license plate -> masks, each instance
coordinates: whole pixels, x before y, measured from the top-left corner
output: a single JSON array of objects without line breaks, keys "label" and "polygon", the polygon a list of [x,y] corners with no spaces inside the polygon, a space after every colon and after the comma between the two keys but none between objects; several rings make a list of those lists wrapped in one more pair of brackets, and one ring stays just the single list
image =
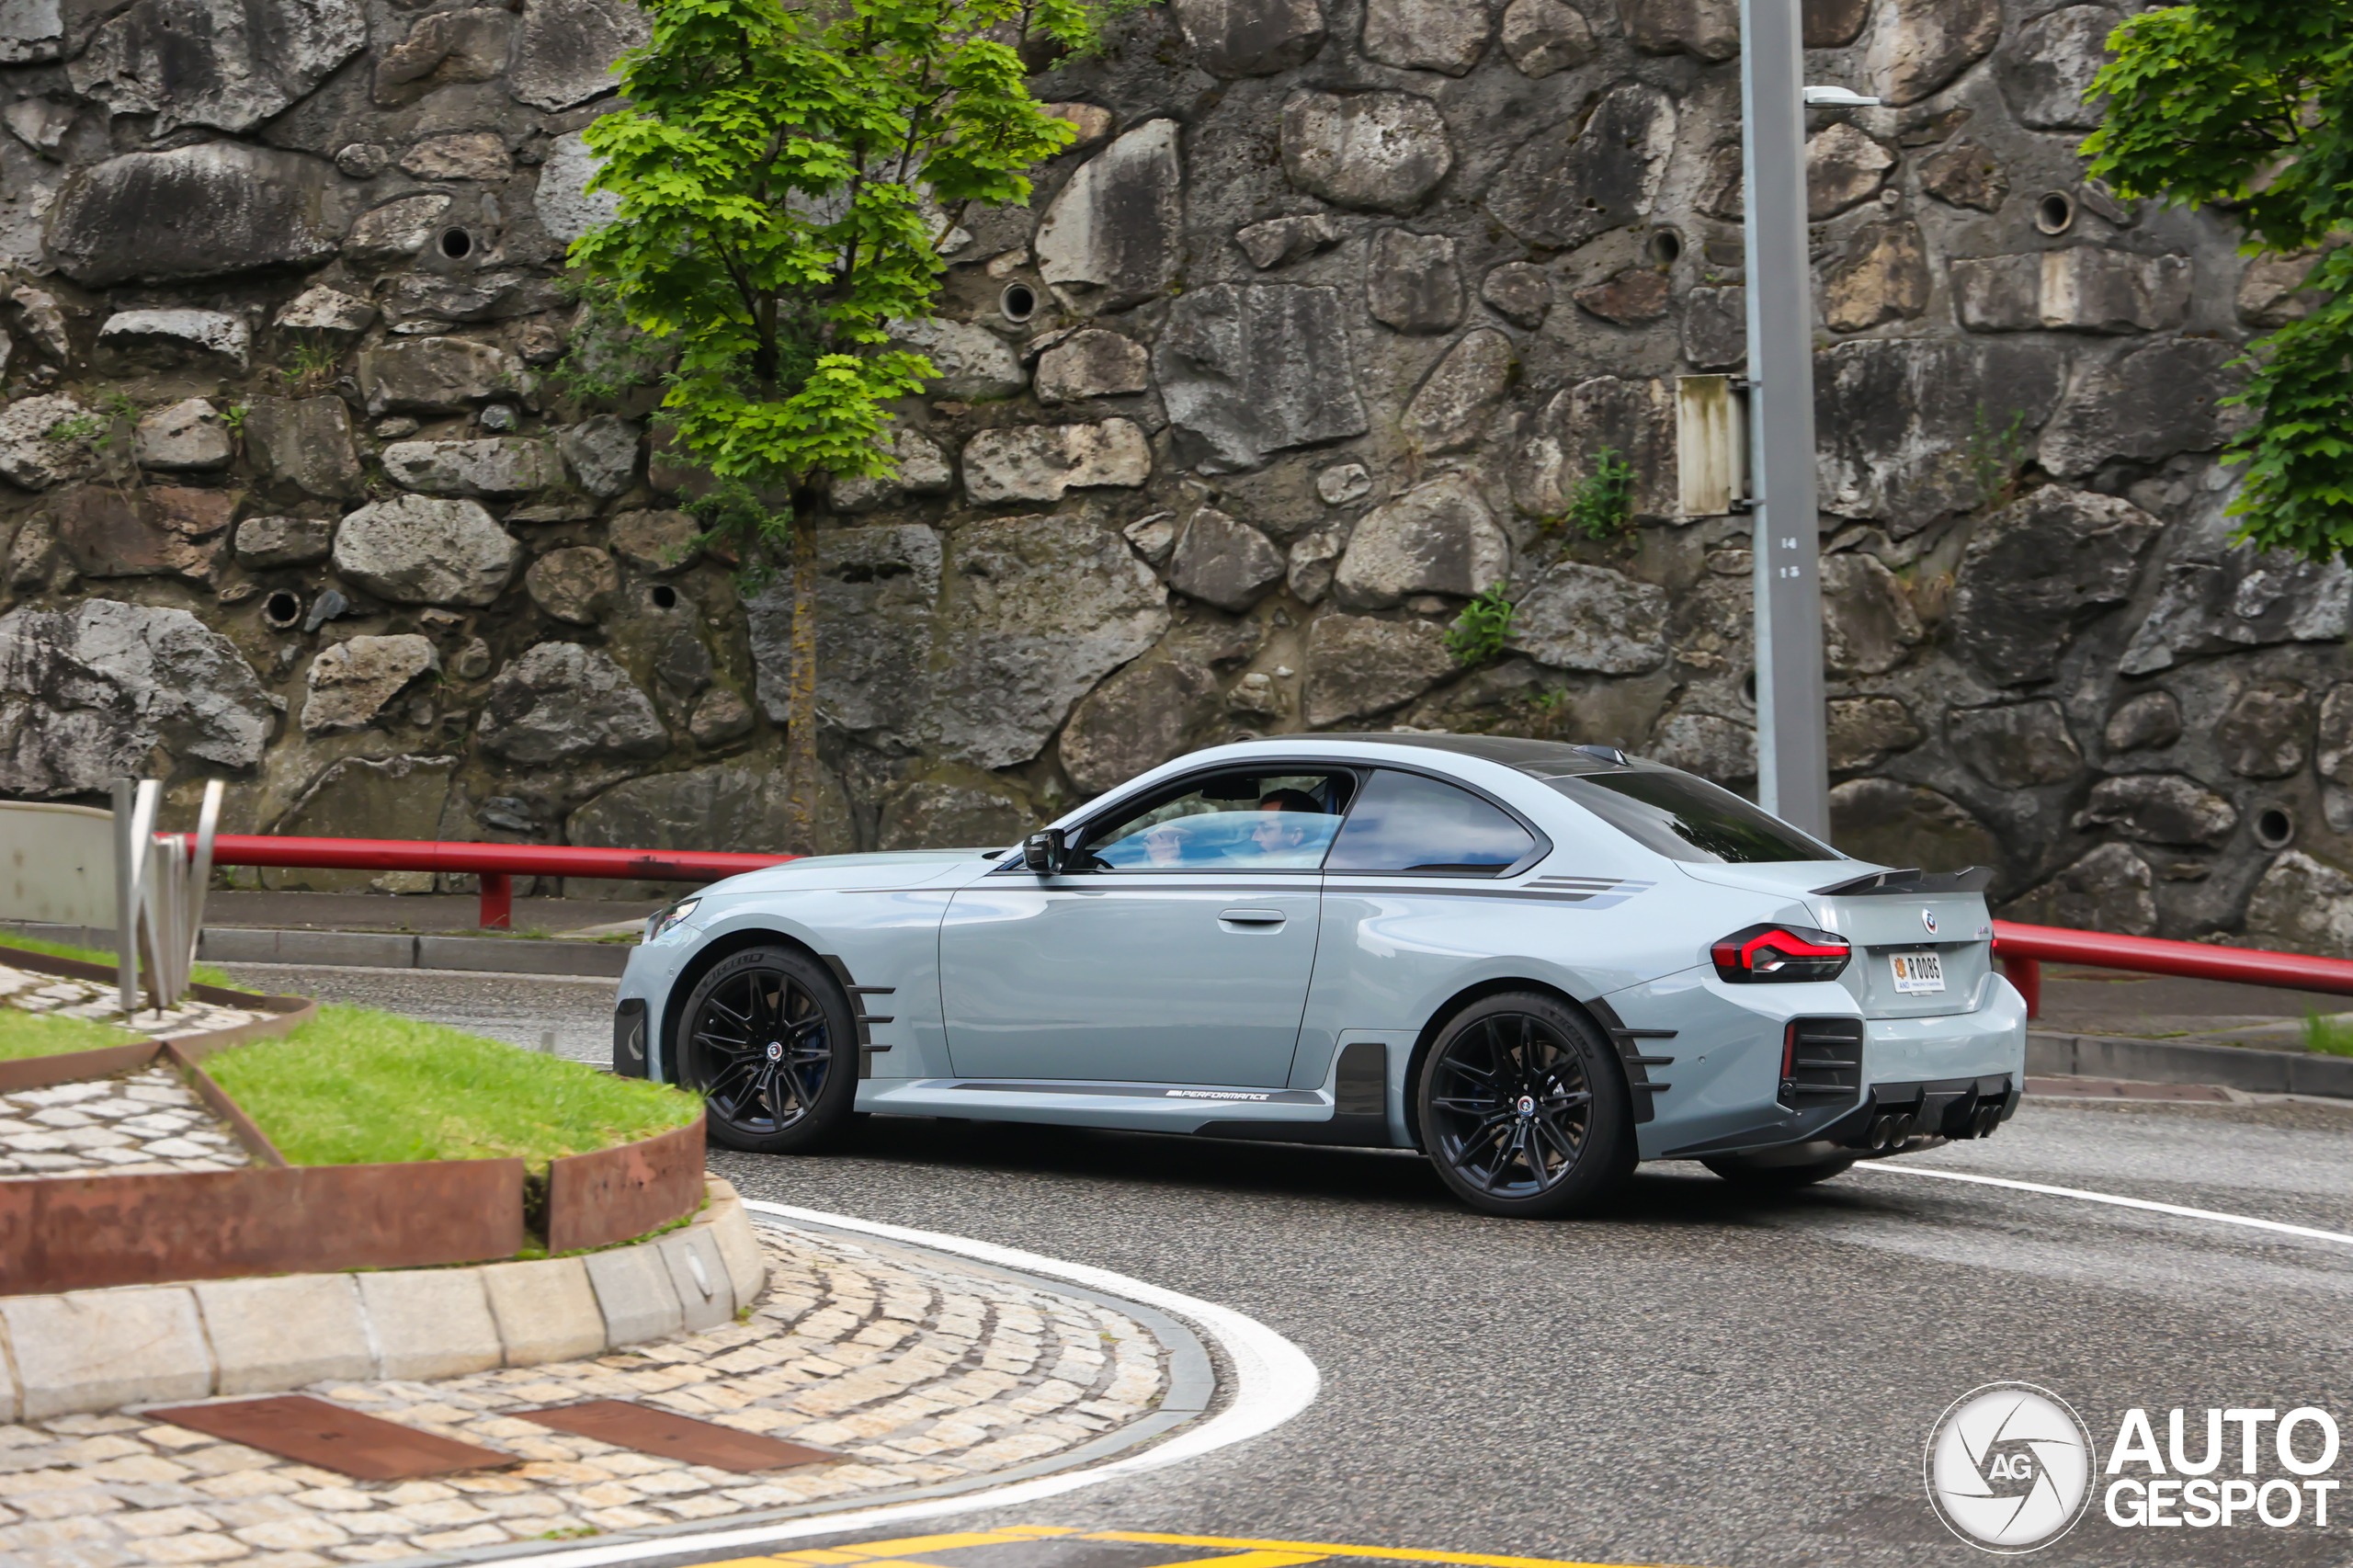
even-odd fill
[{"label": "license plate", "polygon": [[1894,987],[1898,994],[1940,994],[1945,990],[1939,955],[1932,952],[1894,954],[1891,956]]}]

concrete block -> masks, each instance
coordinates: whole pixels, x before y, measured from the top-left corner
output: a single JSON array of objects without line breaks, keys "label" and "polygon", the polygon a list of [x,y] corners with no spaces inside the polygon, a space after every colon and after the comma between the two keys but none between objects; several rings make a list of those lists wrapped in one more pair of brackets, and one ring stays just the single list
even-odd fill
[{"label": "concrete block", "polygon": [[191,1287],[213,1348],[218,1373],[217,1392],[225,1395],[282,1391],[327,1379],[365,1379],[375,1375],[376,1362],[354,1277],[346,1275],[299,1275],[199,1283]]},{"label": "concrete block", "polygon": [[757,1241],[746,1211],[727,1185],[714,1181],[711,1206],[697,1221],[695,1228],[709,1231],[726,1267],[734,1300],[738,1307],[756,1302],[764,1291],[767,1275],[766,1255]]},{"label": "concrete block", "polygon": [[2347,1098],[2353,1098],[2353,1059],[2325,1055],[2304,1055],[2289,1052],[2268,1053],[2283,1057],[2291,1093]]},{"label": "concrete block", "polygon": [[631,947],[573,941],[427,935],[415,937],[417,967],[460,971],[614,977],[622,975]]},{"label": "concrete block", "polygon": [[717,1326],[731,1321],[736,1305],[725,1262],[708,1227],[695,1226],[663,1237],[653,1244],[665,1265],[682,1308],[684,1326],[691,1333]]},{"label": "concrete block", "polygon": [[509,1367],[594,1356],[607,1348],[605,1320],[585,1263],[578,1257],[486,1265],[480,1272]]},{"label": "concrete block", "polygon": [[19,1386],[22,1419],[38,1420],[64,1414],[105,1410],[128,1403],[204,1398],[212,1392],[215,1369],[193,1293],[184,1286],[71,1292],[56,1295],[0,1299],[0,1327],[5,1327]]},{"label": "concrete block", "polygon": [[2029,1075],[2075,1076],[2075,1040],[2074,1036],[2031,1031],[2027,1036],[2026,1070]]},{"label": "concrete block", "polygon": [[260,928],[207,927],[199,937],[198,958],[210,961],[241,961],[402,968],[416,967],[416,937],[397,933],[278,930]]},{"label": "concrete block", "polygon": [[362,1303],[379,1351],[380,1376],[391,1379],[430,1379],[482,1370],[501,1365],[503,1347],[479,1268],[386,1272],[357,1276]]},{"label": "concrete block", "polygon": [[607,1344],[617,1346],[678,1333],[684,1326],[684,1310],[667,1266],[653,1245],[642,1244],[587,1256],[583,1258],[604,1320]]}]

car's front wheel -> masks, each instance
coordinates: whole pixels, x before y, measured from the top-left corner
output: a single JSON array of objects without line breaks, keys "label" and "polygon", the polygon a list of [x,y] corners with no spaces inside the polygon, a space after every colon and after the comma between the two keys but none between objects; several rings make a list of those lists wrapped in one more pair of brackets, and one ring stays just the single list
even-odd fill
[{"label": "car's front wheel", "polygon": [[795,1153],[811,1150],[842,1129],[851,1117],[856,1087],[857,1045],[847,999],[825,968],[794,948],[763,945],[729,955],[705,974],[690,993],[680,1024],[683,1081],[705,1095],[710,1141],[722,1147],[762,1153]]},{"label": "car's front wheel", "polygon": [[1608,1043],[1591,1021],[1551,995],[1530,992],[1490,995],[1449,1018],[1430,1047],[1417,1086],[1417,1111],[1425,1147],[1446,1185],[1470,1207],[1504,1217],[1552,1218],[1594,1208],[1621,1186],[1636,1162],[1627,1091]]}]

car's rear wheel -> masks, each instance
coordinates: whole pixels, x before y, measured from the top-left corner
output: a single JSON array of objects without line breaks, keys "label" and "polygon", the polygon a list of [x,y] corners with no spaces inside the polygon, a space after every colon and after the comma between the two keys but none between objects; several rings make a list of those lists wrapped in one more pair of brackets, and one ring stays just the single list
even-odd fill
[{"label": "car's rear wheel", "polygon": [[1493,1215],[1547,1219],[1594,1208],[1621,1186],[1636,1162],[1627,1091],[1607,1040],[1588,1019],[1551,995],[1529,992],[1497,994],[1474,1003],[1448,1021],[1433,1042],[1420,1075],[1416,1107],[1425,1146],[1445,1184],[1469,1206]]},{"label": "car's rear wheel", "polygon": [[680,1024],[683,1080],[705,1095],[710,1141],[722,1147],[762,1153],[793,1153],[812,1150],[840,1131],[851,1117],[856,1087],[856,1040],[847,1000],[830,973],[803,952],[781,946],[761,946],[729,955],[704,975],[690,993]]},{"label": "car's rear wheel", "polygon": [[1823,1182],[1843,1174],[1857,1162],[1851,1157],[1834,1158],[1810,1164],[1791,1165],[1757,1165],[1736,1155],[1704,1159],[1701,1163],[1711,1172],[1730,1183],[1757,1190],[1790,1190]]}]

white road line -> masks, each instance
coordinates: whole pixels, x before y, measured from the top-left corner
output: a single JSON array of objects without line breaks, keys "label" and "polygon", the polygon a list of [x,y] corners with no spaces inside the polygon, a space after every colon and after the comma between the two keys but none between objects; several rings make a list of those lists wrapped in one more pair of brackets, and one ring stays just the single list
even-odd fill
[{"label": "white road line", "polygon": [[2227,1213],[2120,1196],[1929,1167],[1873,1162],[1857,1165],[1856,1173],[1897,1174],[2008,1188],[2250,1228],[2304,1238],[2353,1244],[2353,1234]]},{"label": "white road line", "polygon": [[1226,1409],[1149,1449],[1101,1465],[938,1498],[822,1514],[739,1529],[661,1537],[529,1555],[533,1568],[603,1568],[695,1551],[756,1548],[796,1539],[830,1535],[1037,1501],[1181,1463],[1270,1431],[1305,1410],[1320,1392],[1320,1371],[1302,1349],[1256,1320],[1228,1308],[1106,1270],[996,1244],[801,1208],[746,1199],[746,1210],[954,1254],[1034,1275],[1063,1279],[1188,1318],[1224,1350],[1234,1369],[1233,1395]]}]

